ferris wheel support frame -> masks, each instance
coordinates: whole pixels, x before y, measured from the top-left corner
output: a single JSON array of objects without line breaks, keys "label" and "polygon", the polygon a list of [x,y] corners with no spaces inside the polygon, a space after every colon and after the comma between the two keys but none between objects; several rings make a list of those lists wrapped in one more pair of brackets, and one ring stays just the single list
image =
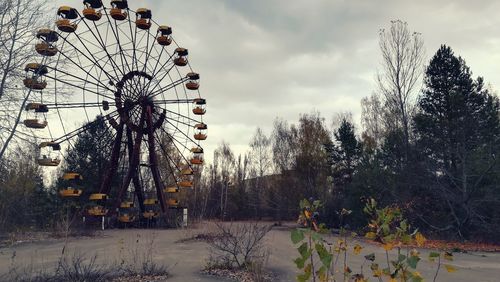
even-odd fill
[{"label": "ferris wheel support frame", "polygon": [[[141,185],[140,186],[140,181],[138,173],[137,173],[133,176],[132,180],[137,198],[139,204],[140,212],[143,213],[145,212],[144,199],[143,191]],[[129,159],[132,159],[133,146],[132,142],[127,142],[128,149],[129,155]],[[131,129],[127,127],[126,132],[127,140],[132,140],[133,137]]]},{"label": "ferris wheel support frame", "polygon": [[148,129],[149,158],[150,162],[150,169],[152,173],[153,178],[157,194],[157,197],[160,202],[160,205],[163,213],[165,213],[166,209],[165,201],[164,196],[162,190],[163,188],[161,184],[161,179],[158,168],[158,162],[155,149],[154,126],[152,117],[152,110],[151,105],[147,105],[145,110],[147,115],[146,122]]}]

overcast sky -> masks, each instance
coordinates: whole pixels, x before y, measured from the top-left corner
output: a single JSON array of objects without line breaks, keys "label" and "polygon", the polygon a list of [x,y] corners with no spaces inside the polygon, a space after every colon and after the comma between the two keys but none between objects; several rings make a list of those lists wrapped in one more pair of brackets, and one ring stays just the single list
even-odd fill
[{"label": "overcast sky", "polygon": [[[451,46],[455,52],[463,57],[476,75],[480,75],[496,89],[500,86],[500,78],[497,71],[500,66],[500,1],[489,0],[471,1],[430,1],[314,0],[157,0],[153,1],[129,1],[130,8],[149,7],[156,22],[174,27],[174,37],[178,44],[190,50],[190,62],[193,69],[201,74],[201,92],[208,102],[208,110],[205,121],[209,126],[209,137],[205,147],[208,154],[223,140],[227,141],[237,153],[245,151],[252,135],[259,125],[269,134],[274,118],[279,117],[295,123],[301,114],[319,110],[329,123],[334,113],[352,111],[355,121],[359,123],[361,98],[371,94],[375,88],[374,77],[380,65],[380,56],[378,48],[378,33],[380,28],[388,27],[392,19],[400,19],[408,22],[410,30],[421,32],[425,42],[427,62],[443,42]],[[58,1],[82,9],[81,0]]]}]

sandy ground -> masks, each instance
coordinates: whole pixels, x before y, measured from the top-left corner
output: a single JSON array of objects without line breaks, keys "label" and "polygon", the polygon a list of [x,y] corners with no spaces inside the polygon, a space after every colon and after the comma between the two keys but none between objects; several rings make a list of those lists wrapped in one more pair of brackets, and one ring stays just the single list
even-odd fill
[{"label": "sandy ground", "polygon": [[[209,224],[204,224],[195,229],[177,230],[142,230],[138,229],[118,230],[109,230],[93,238],[70,238],[66,244],[63,240],[53,240],[30,243],[24,243],[10,247],[0,248],[0,274],[8,271],[12,264],[48,269],[52,268],[61,256],[62,249],[66,245],[65,254],[81,253],[88,257],[96,255],[98,262],[103,264],[117,262],[122,259],[131,260],[152,247],[155,261],[168,265],[171,276],[167,281],[224,281],[224,279],[209,277],[199,274],[210,254],[208,246],[205,242],[193,241],[178,243],[180,239],[189,238],[197,234],[211,231]],[[466,254],[455,254],[455,259],[451,264],[459,270],[454,273],[447,273],[443,269],[437,281],[500,281],[500,253],[468,253]],[[280,281],[295,281],[296,270],[293,259],[298,255],[290,240],[290,231],[286,228],[278,228],[271,231],[265,239],[270,252],[267,268],[277,274]],[[418,269],[427,281],[431,281],[436,267],[425,259],[419,263]],[[381,258],[386,256],[378,247],[360,242],[364,246],[362,254],[376,253],[377,257]],[[353,266],[361,266],[363,255],[356,256],[351,255],[348,262],[356,273],[357,269]],[[420,250],[424,259],[428,256],[428,250]],[[381,266],[384,261],[378,261]]]}]

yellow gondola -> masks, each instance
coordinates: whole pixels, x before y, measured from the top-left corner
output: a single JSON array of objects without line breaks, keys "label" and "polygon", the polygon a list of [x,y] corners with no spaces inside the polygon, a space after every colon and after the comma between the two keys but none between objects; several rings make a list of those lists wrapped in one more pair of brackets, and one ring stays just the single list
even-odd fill
[{"label": "yellow gondola", "polygon": [[100,193],[94,193],[89,196],[89,200],[94,201],[98,201],[107,200],[108,198],[106,194]]},{"label": "yellow gondola", "polygon": [[190,90],[198,90],[199,88],[199,83],[200,75],[197,73],[192,72],[187,74],[187,78],[190,80],[186,83],[186,88]]},{"label": "yellow gondola", "polygon": [[95,9],[100,9],[103,5],[101,0],[84,0],[83,2],[86,8],[82,12],[85,18],[92,21],[97,21],[101,19],[102,15],[103,14]]},{"label": "yellow gondola", "polygon": [[121,214],[120,216],[119,214],[118,220],[119,222],[126,223],[130,223],[134,221],[135,221],[135,216],[132,216],[128,214]]},{"label": "yellow gondola", "polygon": [[145,205],[155,205],[159,203],[157,199],[145,199],[143,203]]},{"label": "yellow gondola", "polygon": [[202,133],[198,133],[194,134],[194,139],[197,140],[202,141],[207,139],[207,135]]},{"label": "yellow gondola", "polygon": [[178,193],[179,191],[180,190],[176,187],[168,187],[164,189],[164,192],[167,193]]},{"label": "yellow gondola", "polygon": [[206,100],[202,98],[197,98],[193,100],[193,102],[195,106],[193,109],[193,113],[196,115],[204,115],[206,112],[206,108],[205,110],[206,104]]},{"label": "yellow gondola", "polygon": [[45,128],[48,124],[49,123],[45,120],[31,119],[27,119],[23,121],[23,123],[26,127],[34,129],[41,129]]},{"label": "yellow gondola", "polygon": [[81,196],[83,192],[81,189],[67,188],[59,191],[60,196],[63,197],[77,197]]},{"label": "yellow gondola", "polygon": [[26,77],[23,81],[23,84],[28,88],[32,89],[33,90],[42,90],[46,88],[47,84],[42,78],[42,76],[46,75],[48,72],[48,68],[44,65],[43,65],[36,63],[30,63],[25,66]]},{"label": "yellow gondola", "polygon": [[47,28],[43,28],[38,30],[36,36],[37,38],[45,41],[50,43],[57,42],[59,38],[59,37],[56,31]]},{"label": "yellow gondola", "polygon": [[44,157],[42,158],[37,160],[37,163],[41,166],[55,167],[59,165],[61,161],[62,160],[57,159],[53,159]]},{"label": "yellow gondola", "polygon": [[35,45],[35,49],[40,55],[45,56],[53,56],[57,54],[58,50],[55,46],[51,44],[57,41],[58,41],[58,34],[54,31],[50,29],[39,29],[36,36],[39,40],[39,42]]},{"label": "yellow gondola", "polygon": [[77,24],[72,22],[71,20],[78,18],[78,11],[75,9],[68,6],[61,6],[58,10],[57,15],[61,18],[55,22],[59,30],[64,32],[71,33],[75,32],[77,28]]},{"label": "yellow gondola", "polygon": [[151,10],[145,8],[141,8],[136,11],[137,16],[136,23],[136,24],[139,29],[148,30],[151,26],[151,16],[152,18]]},{"label": "yellow gondola", "polygon": [[28,103],[25,108],[26,111],[34,111],[37,113],[45,113],[49,111],[48,107],[46,105],[39,103]]},{"label": "yellow gondola", "polygon": [[123,10],[128,8],[128,6],[127,1],[123,0],[112,0],[111,3],[112,8],[110,12],[111,17],[116,20],[119,21],[125,20],[126,19],[128,15],[126,11]]},{"label": "yellow gondola", "polygon": [[180,174],[183,176],[189,176],[194,174],[194,172],[191,168],[187,167],[189,168],[182,169]]},{"label": "yellow gondola", "polygon": [[61,177],[65,180],[83,180],[83,176],[78,173],[74,172],[67,172]]},{"label": "yellow gondola", "polygon": [[122,202],[120,205],[120,209],[121,208],[125,209],[132,208],[134,207],[134,203],[130,201],[124,201],[126,202]]},{"label": "yellow gondola", "polygon": [[204,152],[203,148],[199,147],[192,147],[190,151],[194,154],[203,154]]},{"label": "yellow gondola", "polygon": [[108,209],[106,209],[102,206],[98,205],[96,206],[90,207],[87,211],[87,213],[91,216],[103,216],[107,215],[108,211]]},{"label": "yellow gondola", "polygon": [[159,217],[159,213],[157,212],[151,211],[147,211],[142,214],[144,218],[149,219],[151,219]]},{"label": "yellow gondola", "polygon": [[180,48],[176,48],[174,52],[175,52],[176,56],[174,59],[174,64],[177,66],[185,66],[188,64],[188,60],[187,58],[188,54],[188,50],[184,48],[178,47]]},{"label": "yellow gondola", "polygon": [[179,201],[176,199],[168,199],[167,201],[167,205],[170,207],[177,207],[179,205]]},{"label": "yellow gondola", "polygon": [[157,41],[158,43],[159,44],[163,46],[168,46],[172,43],[172,39],[171,37],[172,31],[171,27],[165,26],[159,26],[157,33],[158,33]]},{"label": "yellow gondola", "polygon": [[196,157],[191,158],[190,163],[193,165],[202,165],[204,162],[203,158],[195,156]]},{"label": "yellow gondola", "polygon": [[193,186],[193,182],[191,181],[182,181],[178,183],[179,187],[184,188],[192,188]]},{"label": "yellow gondola", "polygon": [[50,56],[48,57],[54,56],[57,54],[58,50],[56,47],[52,46],[45,42],[40,42],[42,43],[38,43],[35,45],[35,49],[37,53],[43,56]]},{"label": "yellow gondola", "polygon": [[[51,154],[52,155],[46,156],[48,155],[42,155],[42,158],[37,159],[37,163],[41,166],[57,166],[60,164],[61,160],[53,155],[55,154],[55,151],[60,151],[61,148],[59,144],[51,141],[52,142],[42,142],[39,146],[39,147],[42,152],[44,151]],[[50,150],[51,148],[51,151],[47,151]]]}]

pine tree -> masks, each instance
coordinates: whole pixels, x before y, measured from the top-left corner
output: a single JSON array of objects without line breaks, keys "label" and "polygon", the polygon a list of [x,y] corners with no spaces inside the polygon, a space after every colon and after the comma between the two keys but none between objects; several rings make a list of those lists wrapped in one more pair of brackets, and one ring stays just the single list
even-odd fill
[{"label": "pine tree", "polygon": [[331,162],[333,165],[333,173],[334,183],[338,186],[343,186],[351,181],[353,174],[361,153],[361,147],[355,135],[354,126],[350,122],[345,119],[343,119],[339,128],[334,134],[337,144],[330,148]]},{"label": "pine tree", "polygon": [[[422,200],[433,207],[433,217],[436,222],[447,223],[442,226],[426,221],[437,229],[446,230],[455,230],[461,237],[466,236],[475,225],[487,223],[481,213],[484,193],[483,188],[487,183],[493,172],[496,146],[499,135],[499,121],[498,117],[499,103],[497,98],[489,94],[485,88],[482,78],[473,79],[471,71],[462,58],[455,56],[451,48],[443,45],[433,57],[425,73],[425,87],[418,103],[418,112],[414,120],[417,139],[417,148],[425,158],[425,164],[433,179],[429,179],[427,199]],[[431,202],[434,198],[438,202]]]},{"label": "pine tree", "polygon": [[[80,134],[68,151],[64,166],[62,168],[62,173],[70,171],[80,173],[83,177],[83,181],[79,184],[83,185],[84,195],[95,193],[99,191],[101,181],[108,166],[111,155],[111,151],[113,144],[113,129],[108,127],[103,117],[99,116],[95,120],[91,122],[88,130]],[[58,185],[65,185],[65,183],[58,183]],[[117,180],[113,185],[118,185]]]}]

